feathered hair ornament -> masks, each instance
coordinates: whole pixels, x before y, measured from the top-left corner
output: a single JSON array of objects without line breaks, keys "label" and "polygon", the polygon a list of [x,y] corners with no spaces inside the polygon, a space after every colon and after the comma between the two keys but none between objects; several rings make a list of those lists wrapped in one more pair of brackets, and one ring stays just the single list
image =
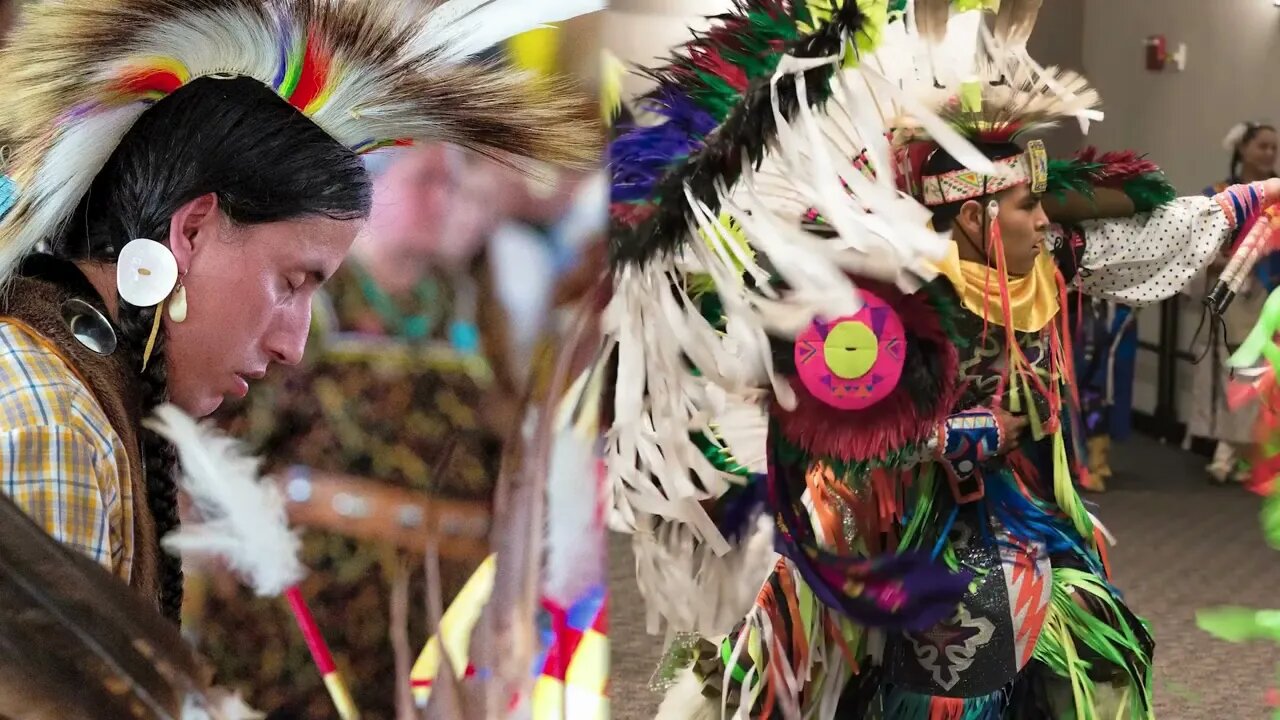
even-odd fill
[{"label": "feathered hair ornament", "polygon": [[8,277],[21,257],[64,223],[129,129],[147,108],[196,78],[241,75],[259,80],[355,153],[421,141],[449,141],[518,165],[519,157],[580,166],[599,157],[593,120],[583,117],[573,93],[558,92],[549,83],[495,64],[466,62],[471,56],[521,31],[602,8],[602,0],[449,0],[433,6],[418,0],[67,0],[32,4],[0,55],[0,132],[13,146],[8,173],[19,189],[16,201],[0,225],[0,279]]},{"label": "feathered hair ornament", "polygon": [[[950,127],[975,144],[993,146],[1018,144],[1025,136],[1043,132],[1067,117],[1077,117],[1094,112],[1101,99],[1080,74],[1051,67],[1034,74],[1026,64],[1004,68],[987,59],[979,64],[979,72],[956,86],[936,88],[933,102],[938,114]],[[923,176],[923,165],[940,145],[932,142],[926,130],[913,130],[909,135],[910,143],[925,143],[925,151],[899,153],[899,158],[905,158],[911,187],[918,188],[926,205],[939,206],[990,195],[1020,184],[1029,184],[1033,193],[1042,194],[1050,187],[1050,167],[1043,141],[1032,140],[1026,143],[1025,152],[994,161],[996,173],[977,173],[965,167],[936,175]],[[1066,94],[1053,90],[1055,86],[1066,90]]]}]

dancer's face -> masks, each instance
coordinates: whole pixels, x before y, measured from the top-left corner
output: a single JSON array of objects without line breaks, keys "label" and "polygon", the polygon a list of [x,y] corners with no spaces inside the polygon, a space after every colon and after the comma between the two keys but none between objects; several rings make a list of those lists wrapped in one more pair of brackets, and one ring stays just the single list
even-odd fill
[{"label": "dancer's face", "polygon": [[166,317],[168,385],[172,402],[198,418],[214,412],[226,396],[241,397],[247,393],[249,381],[260,378],[272,364],[294,365],[301,361],[311,322],[311,301],[319,286],[338,269],[362,222],[310,217],[297,220],[241,226],[233,225],[218,209],[212,194],[188,204],[175,215],[169,241],[186,289],[188,312],[185,322],[177,323]]},{"label": "dancer's face", "polygon": [[1256,177],[1269,177],[1275,168],[1277,153],[1277,133],[1273,130],[1264,128],[1258,130],[1250,140],[1241,147],[1241,157],[1243,165]]},{"label": "dancer's face", "polygon": [[[1039,196],[1031,193],[1028,186],[1023,184],[992,196],[999,205],[998,221],[1004,247],[1004,260],[1009,275],[1016,277],[1032,272],[1037,257],[1042,250],[1049,221],[1042,208]],[[954,239],[958,242],[974,244],[980,252],[976,254],[992,264],[988,232],[989,216],[986,209],[989,199],[968,201],[961,209],[955,223],[962,236]]]}]

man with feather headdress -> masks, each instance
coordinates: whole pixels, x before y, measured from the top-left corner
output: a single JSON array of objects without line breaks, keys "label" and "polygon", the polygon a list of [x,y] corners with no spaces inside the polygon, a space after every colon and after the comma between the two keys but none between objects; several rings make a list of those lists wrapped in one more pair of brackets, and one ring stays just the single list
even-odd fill
[{"label": "man with feather headdress", "polygon": [[893,720],[1151,717],[1151,637],[1108,580],[1104,531],[1080,501],[1074,368],[1061,306],[1068,286],[1125,304],[1155,303],[1183,287],[1248,218],[1280,198],[1280,183],[1233,187],[1216,198],[1175,198],[1156,167],[1128,153],[1050,161],[1042,143],[1027,136],[1061,118],[1098,119],[1097,98],[1080,76],[1037,66],[1024,48],[1040,2],[1000,2],[993,31],[981,23],[981,2],[744,2],[655,74],[660,85],[644,102],[662,121],[627,133],[613,144],[615,295],[606,316],[617,377],[608,449],[615,490],[615,524],[633,533],[639,581],[653,618],[679,635],[659,679],[673,684],[659,717],[884,717]]},{"label": "man with feather headdress", "polygon": [[[193,416],[207,416],[228,396],[243,396],[269,366],[298,363],[306,341],[312,296],[337,268],[370,208],[369,179],[359,156],[379,147],[439,141],[455,143],[520,167],[527,158],[582,167],[596,160],[594,119],[579,112],[572,97],[496,64],[469,62],[472,55],[526,29],[598,9],[590,0],[539,3],[454,0],[431,4],[408,0],[69,0],[28,4],[0,57],[0,133],[11,151],[0,194],[0,490],[47,533],[133,588],[142,606],[176,622],[184,595],[180,562],[159,547],[178,523],[173,447],[142,420],[166,400]],[[70,693],[57,717],[81,717],[95,709]],[[110,677],[110,689],[124,705],[137,699]],[[163,701],[149,710],[157,718],[178,713]],[[112,706],[99,706],[100,716],[125,717]]]}]

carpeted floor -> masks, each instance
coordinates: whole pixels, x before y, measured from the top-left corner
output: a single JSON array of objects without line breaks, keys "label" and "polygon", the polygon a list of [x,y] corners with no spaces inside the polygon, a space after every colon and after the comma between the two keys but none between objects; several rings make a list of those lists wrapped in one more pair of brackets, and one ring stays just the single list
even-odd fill
[{"label": "carpeted floor", "polygon": [[[1268,717],[1264,702],[1265,689],[1275,683],[1280,651],[1266,644],[1232,645],[1214,640],[1194,627],[1195,609],[1224,603],[1254,607],[1280,607],[1280,554],[1267,548],[1258,529],[1258,499],[1237,487],[1217,488],[1204,482],[1204,459],[1137,437],[1114,451],[1113,465],[1117,473],[1110,493],[1089,497],[1101,506],[1094,511],[1120,542],[1111,552],[1117,581],[1135,610],[1152,622],[1157,643],[1156,708],[1160,720],[1262,720]],[[653,716],[660,698],[647,690],[648,679],[662,651],[661,638],[645,634],[643,611],[632,575],[633,567],[626,537],[614,537],[611,549],[612,600],[611,617],[613,717],[619,720],[647,720]]]}]

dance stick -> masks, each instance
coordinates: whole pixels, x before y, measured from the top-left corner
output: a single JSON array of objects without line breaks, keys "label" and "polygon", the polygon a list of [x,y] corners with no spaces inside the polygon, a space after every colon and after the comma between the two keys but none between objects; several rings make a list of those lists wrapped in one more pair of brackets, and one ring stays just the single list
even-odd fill
[{"label": "dance stick", "polygon": [[1275,231],[1280,228],[1280,216],[1276,205],[1267,208],[1232,254],[1226,269],[1222,272],[1209,295],[1205,298],[1204,303],[1215,316],[1223,315],[1264,253],[1268,249]]},{"label": "dance stick", "polygon": [[359,714],[351,694],[334,661],[329,648],[299,588],[295,585],[287,589],[284,594],[332,700],[342,720],[358,720]]},{"label": "dance stick", "polygon": [[298,587],[306,571],[298,557],[302,542],[289,527],[283,495],[273,482],[259,477],[257,460],[244,454],[239,443],[208,424],[201,425],[174,405],[163,405],[143,424],[173,442],[183,468],[178,480],[179,487],[190,497],[201,520],[187,523],[163,539],[163,546],[188,561],[219,561],[236,574],[261,597],[286,597],[342,720],[356,720],[360,716]]}]

